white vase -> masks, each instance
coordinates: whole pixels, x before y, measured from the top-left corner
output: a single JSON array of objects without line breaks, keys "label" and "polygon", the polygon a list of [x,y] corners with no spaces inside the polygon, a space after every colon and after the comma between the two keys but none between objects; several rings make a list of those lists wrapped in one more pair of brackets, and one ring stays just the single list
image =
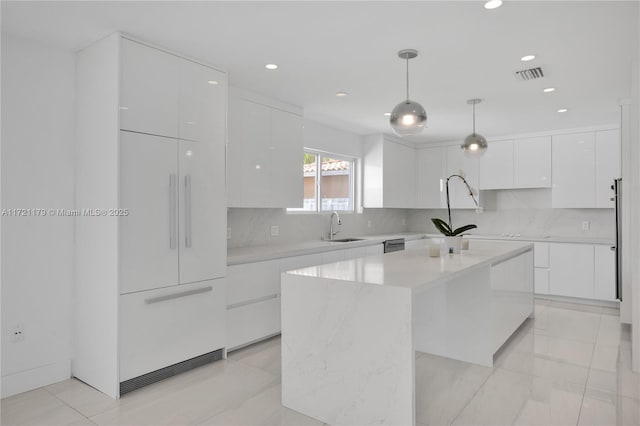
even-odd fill
[{"label": "white vase", "polygon": [[461,250],[462,236],[444,236],[444,253],[450,253],[459,254]]}]

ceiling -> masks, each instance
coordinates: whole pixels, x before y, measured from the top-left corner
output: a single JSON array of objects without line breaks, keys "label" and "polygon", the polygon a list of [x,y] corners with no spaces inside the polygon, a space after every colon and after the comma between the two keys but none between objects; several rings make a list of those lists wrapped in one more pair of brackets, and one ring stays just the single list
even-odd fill
[{"label": "ceiling", "polygon": [[[484,99],[477,109],[477,131],[490,138],[502,135],[618,123],[618,99],[631,97],[631,63],[638,53],[638,4],[634,1],[613,2],[551,1],[527,2],[506,0],[500,9],[484,10],[482,1],[370,1],[206,2],[122,1],[20,2],[1,1],[2,31],[76,52],[116,29],[228,70],[230,83],[304,108],[306,118],[360,134],[391,133],[386,113],[405,97],[405,62],[397,57],[398,49],[417,48],[420,56],[410,61],[411,98],[423,104],[428,114],[428,128],[419,136],[411,138],[417,143],[461,139],[471,131],[471,107],[465,102],[472,97]],[[542,65],[546,77],[533,81],[518,81],[513,73],[518,70]],[[532,52],[537,58],[523,63],[520,58]],[[271,72],[263,66],[275,62],[280,68]],[[554,93],[542,93],[543,87],[557,87]],[[335,97],[336,91],[348,91],[349,97]],[[556,112],[561,107],[570,109],[565,113]]]}]

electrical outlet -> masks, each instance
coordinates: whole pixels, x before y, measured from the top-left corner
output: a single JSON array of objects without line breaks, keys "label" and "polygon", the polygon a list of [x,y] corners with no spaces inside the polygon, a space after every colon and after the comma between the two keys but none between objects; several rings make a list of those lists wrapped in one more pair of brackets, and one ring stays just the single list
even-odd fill
[{"label": "electrical outlet", "polygon": [[231,229],[229,226],[227,229],[227,237],[226,235],[227,240],[230,240],[231,238]]},{"label": "electrical outlet", "polygon": [[14,327],[12,331],[12,336],[11,340],[15,343],[19,342],[24,341],[25,336],[24,329],[24,325],[21,323],[17,323]]},{"label": "electrical outlet", "polygon": [[270,231],[271,236],[274,237],[279,235],[279,226],[277,225],[272,225]]},{"label": "electrical outlet", "polygon": [[372,227],[372,222],[373,221],[369,220],[367,222],[367,227],[370,228]]},{"label": "electrical outlet", "polygon": [[582,230],[584,231],[588,231],[590,228],[590,222],[588,221],[583,221],[582,224]]}]

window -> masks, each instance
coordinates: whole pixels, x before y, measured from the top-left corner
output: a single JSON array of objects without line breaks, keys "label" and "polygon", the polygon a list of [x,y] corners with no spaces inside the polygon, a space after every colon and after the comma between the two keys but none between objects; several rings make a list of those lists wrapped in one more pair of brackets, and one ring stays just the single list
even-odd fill
[{"label": "window", "polygon": [[354,159],[329,153],[311,150],[305,150],[302,167],[304,185],[303,208],[291,208],[287,211],[302,212],[347,211],[354,211]]}]

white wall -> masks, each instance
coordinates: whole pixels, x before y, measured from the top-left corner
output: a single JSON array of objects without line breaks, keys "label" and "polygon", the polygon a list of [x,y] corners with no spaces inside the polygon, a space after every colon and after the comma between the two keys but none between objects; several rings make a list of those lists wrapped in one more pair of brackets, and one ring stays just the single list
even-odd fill
[{"label": "white wall", "polygon": [[[228,209],[228,226],[231,230],[231,238],[228,242],[228,248],[258,245],[279,244],[320,239],[328,233],[330,214],[289,214],[283,209]],[[348,214],[341,214],[342,225],[337,228],[340,232],[339,236],[344,237],[402,231],[406,228],[406,211],[401,209],[365,209],[362,213]],[[304,124],[304,147],[311,148],[357,158],[362,156],[363,140],[361,136],[330,127],[305,119]],[[269,228],[273,225],[279,225],[279,236],[271,237]],[[362,182],[358,177],[356,184]]]},{"label": "white wall", "polygon": [[[542,236],[546,235],[574,237],[607,238],[615,239],[615,216],[612,209],[551,209],[551,189],[520,189],[514,190],[481,191],[481,203],[485,210],[480,215],[473,210],[452,210],[452,221],[455,228],[472,223],[479,227],[469,233],[477,234],[519,234],[527,236]],[[412,210],[408,218],[409,229],[415,231],[438,232],[430,221],[430,217],[439,217],[446,220],[447,212],[445,208],[436,210]],[[590,221],[589,231],[582,231],[582,221]]]},{"label": "white wall", "polygon": [[[6,217],[2,218],[1,300],[2,338],[2,397],[65,379],[70,377],[72,293],[74,263],[73,252],[74,220],[68,217]],[[75,61],[73,53],[48,48],[2,34],[2,153],[1,160],[2,208],[74,208],[74,95]],[[11,337],[14,325],[24,324],[24,341],[13,343]]]}]

